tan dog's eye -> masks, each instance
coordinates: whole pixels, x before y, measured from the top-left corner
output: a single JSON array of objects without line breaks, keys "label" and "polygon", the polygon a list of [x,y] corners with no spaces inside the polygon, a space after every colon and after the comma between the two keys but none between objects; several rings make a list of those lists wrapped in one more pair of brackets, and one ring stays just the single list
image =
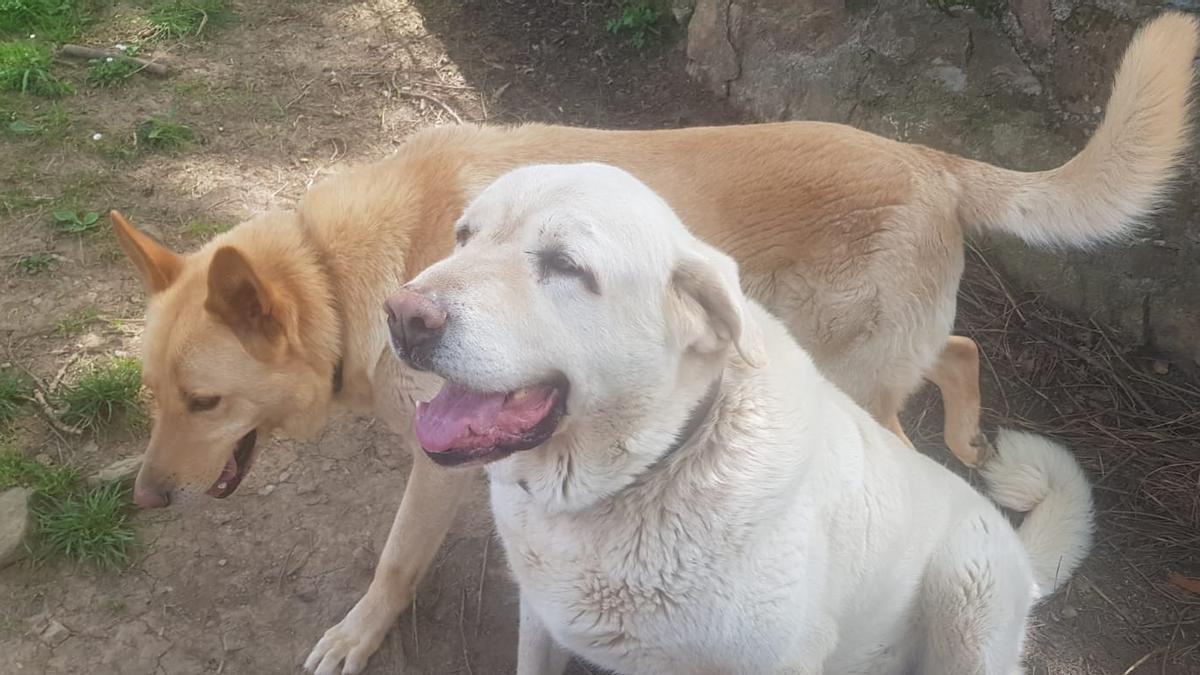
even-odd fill
[{"label": "tan dog's eye", "polygon": [[220,402],[221,396],[208,396],[206,397],[193,397],[188,399],[188,408],[189,412],[203,412],[215,409]]},{"label": "tan dog's eye", "polygon": [[455,233],[456,241],[457,245],[461,246],[468,242],[474,233],[466,226],[462,226],[457,229]]}]

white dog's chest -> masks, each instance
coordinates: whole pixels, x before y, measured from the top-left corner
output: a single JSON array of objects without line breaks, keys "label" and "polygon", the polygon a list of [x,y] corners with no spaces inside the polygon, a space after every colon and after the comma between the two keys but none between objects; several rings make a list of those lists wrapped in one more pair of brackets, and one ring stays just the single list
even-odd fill
[{"label": "white dog's chest", "polygon": [[[808,596],[784,581],[791,571],[765,563],[751,574],[737,565],[745,551],[718,536],[698,537],[697,532],[713,534],[712,523],[667,522],[653,515],[644,521],[621,524],[618,519],[585,523],[571,516],[547,516],[537,509],[524,507],[526,500],[519,489],[492,485],[493,511],[513,571],[524,595],[559,643],[600,666],[623,672],[761,672],[788,662],[789,653],[803,650],[801,641],[822,635],[806,624]],[[797,543],[778,544],[779,560],[790,558],[786,550]]]}]

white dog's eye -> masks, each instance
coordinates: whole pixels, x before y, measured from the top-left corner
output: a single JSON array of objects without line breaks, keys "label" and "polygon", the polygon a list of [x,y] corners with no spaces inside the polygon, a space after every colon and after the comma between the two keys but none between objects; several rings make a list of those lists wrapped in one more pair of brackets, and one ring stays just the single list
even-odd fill
[{"label": "white dog's eye", "polygon": [[456,243],[458,246],[462,246],[469,241],[473,234],[469,227],[465,226],[458,227],[455,233]]},{"label": "white dog's eye", "polygon": [[533,253],[537,265],[540,279],[544,280],[548,277],[556,275],[577,278],[583,283],[589,292],[599,295],[600,291],[596,277],[591,271],[575,262],[572,258],[563,251],[558,249],[547,249]]},{"label": "white dog's eye", "polygon": [[220,402],[221,396],[207,396],[205,397],[189,397],[187,403],[189,412],[203,412],[213,410]]}]

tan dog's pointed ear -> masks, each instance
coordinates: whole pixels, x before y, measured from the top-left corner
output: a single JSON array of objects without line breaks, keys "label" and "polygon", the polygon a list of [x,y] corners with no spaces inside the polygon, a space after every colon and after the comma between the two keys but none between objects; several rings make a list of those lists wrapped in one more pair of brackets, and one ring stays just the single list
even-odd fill
[{"label": "tan dog's pointed ear", "polygon": [[674,286],[681,294],[695,303],[703,312],[702,327],[692,346],[702,352],[714,352],[732,343],[744,361],[752,367],[758,368],[766,363],[766,351],[762,336],[756,323],[748,314],[745,297],[740,289],[736,264],[730,258],[714,251],[712,256],[689,258],[683,261],[675,268],[672,279]]},{"label": "tan dog's pointed ear", "polygon": [[215,251],[208,270],[208,293],[204,307],[231,329],[251,354],[262,360],[268,360],[278,352],[284,337],[284,306],[270,287],[260,278],[244,255],[236,248],[225,246]]},{"label": "tan dog's pointed ear", "polygon": [[134,228],[119,212],[112,210],[110,215],[118,241],[122,249],[137,269],[147,290],[152,294],[156,294],[166,289],[178,276],[183,266],[183,258],[163,246],[147,235]]}]

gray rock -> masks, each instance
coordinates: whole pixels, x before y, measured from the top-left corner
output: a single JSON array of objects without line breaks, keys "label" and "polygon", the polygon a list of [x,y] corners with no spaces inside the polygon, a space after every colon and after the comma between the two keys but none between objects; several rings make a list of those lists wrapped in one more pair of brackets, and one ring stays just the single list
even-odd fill
[{"label": "gray rock", "polygon": [[25,557],[26,553],[25,539],[30,530],[30,515],[28,501],[33,492],[24,488],[13,488],[0,495],[0,569]]},{"label": "gray rock", "polygon": [[689,20],[694,12],[696,4],[696,0],[672,0],[670,4],[671,12],[676,22],[682,26],[687,26]]},{"label": "gray rock", "polygon": [[71,631],[57,620],[51,619],[46,627],[39,636],[42,642],[53,648],[59,645],[71,636]]},{"label": "gray rock", "polygon": [[87,477],[85,482],[89,485],[98,485],[112,482],[130,480],[136,476],[141,466],[143,457],[139,455],[123,458],[112,463],[106,467]]}]

